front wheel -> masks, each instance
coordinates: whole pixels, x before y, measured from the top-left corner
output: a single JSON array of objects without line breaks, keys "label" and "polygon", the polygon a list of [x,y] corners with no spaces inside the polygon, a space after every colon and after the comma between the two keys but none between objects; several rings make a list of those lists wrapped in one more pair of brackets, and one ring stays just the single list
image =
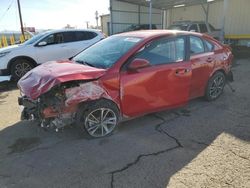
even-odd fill
[{"label": "front wheel", "polygon": [[85,130],[90,136],[95,137],[103,137],[108,135],[111,134],[117,125],[119,121],[119,112],[116,106],[109,101],[105,100],[99,100],[101,101],[92,102],[95,104],[88,105],[87,109],[84,105],[83,107],[79,109],[77,117],[78,116],[79,117],[77,121],[78,121],[77,124],[81,127],[85,129]]},{"label": "front wheel", "polygon": [[226,84],[226,80],[225,75],[221,72],[217,72],[209,79],[206,90],[205,97],[208,101],[212,101],[217,99],[223,92],[225,84]]},{"label": "front wheel", "polygon": [[11,66],[11,75],[14,80],[18,80],[34,67],[34,65],[29,60],[22,58],[20,59],[18,59],[13,62]]}]

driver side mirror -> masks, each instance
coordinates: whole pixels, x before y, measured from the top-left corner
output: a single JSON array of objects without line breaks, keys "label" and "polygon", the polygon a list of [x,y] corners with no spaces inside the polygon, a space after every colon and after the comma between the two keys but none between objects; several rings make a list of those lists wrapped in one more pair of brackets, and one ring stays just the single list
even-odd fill
[{"label": "driver side mirror", "polygon": [[130,64],[128,67],[129,70],[135,71],[135,70],[147,67],[151,66],[150,65],[149,61],[144,59],[134,59]]},{"label": "driver side mirror", "polygon": [[43,41],[40,42],[36,45],[40,47],[42,46],[46,46],[47,44],[47,42]]}]

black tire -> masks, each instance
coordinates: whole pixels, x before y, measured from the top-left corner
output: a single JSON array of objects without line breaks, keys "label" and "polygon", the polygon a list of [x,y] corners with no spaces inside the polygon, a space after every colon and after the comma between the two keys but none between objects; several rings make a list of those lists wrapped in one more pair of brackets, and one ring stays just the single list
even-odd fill
[{"label": "black tire", "polygon": [[226,84],[226,78],[224,74],[221,72],[219,71],[215,73],[209,80],[206,88],[205,95],[206,100],[211,101],[215,100],[223,93],[225,84]]},{"label": "black tire", "polygon": [[33,63],[29,60],[24,58],[18,58],[20,59],[16,59],[11,65],[11,70],[10,68],[12,79],[17,81],[23,76],[30,70],[35,67]]},{"label": "black tire", "polygon": [[21,113],[21,118],[19,119],[24,120],[28,120],[29,118],[27,111],[27,109],[25,106]]},{"label": "black tire", "polygon": [[119,111],[117,107],[114,103],[110,101],[105,99],[100,99],[102,100],[92,101],[86,104],[81,105],[77,113],[77,125],[82,129],[87,132],[89,136],[96,138],[98,138],[106,136],[111,134],[114,130],[119,122],[120,115]]}]

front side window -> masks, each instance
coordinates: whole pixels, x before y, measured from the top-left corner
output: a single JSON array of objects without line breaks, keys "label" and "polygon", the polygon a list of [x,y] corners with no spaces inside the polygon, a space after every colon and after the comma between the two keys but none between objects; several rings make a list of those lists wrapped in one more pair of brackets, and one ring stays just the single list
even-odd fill
[{"label": "front side window", "polygon": [[190,51],[191,55],[193,55],[203,53],[205,52],[205,48],[204,47],[203,42],[199,37],[191,36],[190,37]]},{"label": "front side window", "polygon": [[44,39],[42,41],[46,42],[48,46],[49,45],[50,45],[62,43],[64,42],[64,38],[62,33],[54,33],[56,34],[52,34],[48,36]]},{"label": "front side window", "polygon": [[197,24],[194,24],[190,26],[189,31],[193,31],[198,32],[198,29]]},{"label": "front side window", "polygon": [[145,49],[136,55],[135,58],[139,58],[148,60],[149,61],[151,65],[155,65],[171,63],[176,62],[183,61],[185,57],[185,45],[184,38],[178,38],[174,39],[163,39],[153,42],[145,47]]}]

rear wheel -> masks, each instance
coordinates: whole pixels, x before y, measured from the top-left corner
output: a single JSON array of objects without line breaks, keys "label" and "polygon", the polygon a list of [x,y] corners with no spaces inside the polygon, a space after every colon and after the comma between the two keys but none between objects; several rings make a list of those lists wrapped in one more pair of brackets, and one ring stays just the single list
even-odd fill
[{"label": "rear wheel", "polygon": [[226,84],[226,80],[225,75],[221,72],[217,72],[209,79],[208,84],[206,89],[205,98],[209,101],[216,100],[223,92],[225,84]]},{"label": "rear wheel", "polygon": [[86,107],[84,106],[80,108],[77,115],[78,117],[77,124],[82,128],[92,137],[103,137],[108,135],[111,134],[117,125],[119,121],[119,111],[116,106],[111,102],[107,100],[101,100],[95,102],[91,104]]},{"label": "rear wheel", "polygon": [[11,68],[11,75],[14,80],[18,80],[23,76],[29,71],[33,68],[34,68],[34,64],[30,61],[26,59],[22,58],[16,60],[12,63]]}]

